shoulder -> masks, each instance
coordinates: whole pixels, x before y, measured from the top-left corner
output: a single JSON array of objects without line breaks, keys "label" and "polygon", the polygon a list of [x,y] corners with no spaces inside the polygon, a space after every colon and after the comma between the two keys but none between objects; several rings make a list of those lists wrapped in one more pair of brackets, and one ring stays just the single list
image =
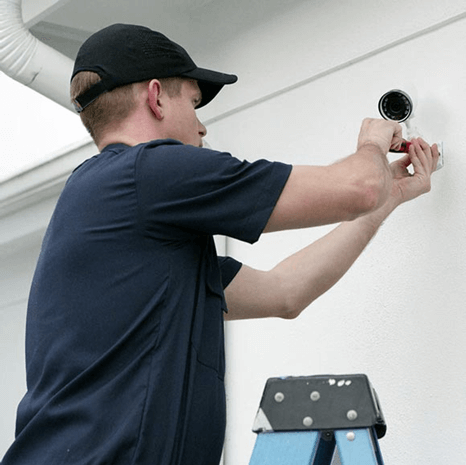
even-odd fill
[{"label": "shoulder", "polygon": [[209,173],[215,176],[222,172],[227,171],[234,170],[243,163],[227,152],[222,152],[204,148],[181,144],[182,143],[172,140],[162,140],[160,141],[153,141],[138,147],[138,151],[136,163],[139,175],[143,177],[155,175],[156,176],[163,175],[178,178],[182,178],[186,181],[199,175],[205,176]]}]

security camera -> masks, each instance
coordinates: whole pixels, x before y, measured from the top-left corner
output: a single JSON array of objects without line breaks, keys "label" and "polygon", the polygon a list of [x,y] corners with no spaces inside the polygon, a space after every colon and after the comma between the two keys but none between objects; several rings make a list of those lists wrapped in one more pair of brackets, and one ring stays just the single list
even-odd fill
[{"label": "security camera", "polygon": [[405,121],[412,115],[414,107],[412,98],[404,91],[398,89],[394,89],[387,92],[380,98],[378,107],[381,115],[384,119],[399,122]]},{"label": "security camera", "polygon": [[[379,111],[382,117],[387,120],[394,121],[399,123],[404,122],[406,126],[406,137],[408,141],[415,137],[419,137],[418,129],[414,127],[412,122],[414,109],[414,101],[407,92],[399,89],[392,89],[384,94],[380,99],[378,105]],[[437,144],[440,155],[436,169],[438,170],[444,166],[444,157],[443,142],[440,140]],[[409,146],[407,143],[403,148],[402,152],[406,151]],[[411,87],[409,91],[413,91]],[[415,89],[414,90],[414,94],[416,94]]]}]

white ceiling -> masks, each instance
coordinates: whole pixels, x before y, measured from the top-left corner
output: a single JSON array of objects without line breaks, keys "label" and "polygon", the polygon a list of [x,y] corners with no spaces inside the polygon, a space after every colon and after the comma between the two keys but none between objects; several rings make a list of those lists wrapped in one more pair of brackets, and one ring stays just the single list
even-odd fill
[{"label": "white ceiling", "polygon": [[[198,48],[206,44],[216,43],[220,45],[235,35],[281,13],[296,4],[307,0],[128,0],[23,0],[30,5],[36,5],[32,2],[47,2],[51,4],[38,17],[40,21],[32,25],[31,32],[44,42],[73,59],[81,43],[92,33],[108,25],[118,22],[141,24],[162,32],[194,53]],[[32,8],[26,4],[25,8]]]}]

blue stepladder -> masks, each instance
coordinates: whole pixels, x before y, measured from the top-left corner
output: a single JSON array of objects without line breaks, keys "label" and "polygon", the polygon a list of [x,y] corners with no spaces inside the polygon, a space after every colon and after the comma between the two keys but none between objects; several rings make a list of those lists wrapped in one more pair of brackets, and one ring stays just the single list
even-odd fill
[{"label": "blue stepladder", "polygon": [[249,465],[384,465],[378,441],[386,432],[386,426],[377,395],[366,375],[356,374],[354,375],[324,375],[301,377],[270,378],[266,384],[254,425],[253,430],[258,434]]}]

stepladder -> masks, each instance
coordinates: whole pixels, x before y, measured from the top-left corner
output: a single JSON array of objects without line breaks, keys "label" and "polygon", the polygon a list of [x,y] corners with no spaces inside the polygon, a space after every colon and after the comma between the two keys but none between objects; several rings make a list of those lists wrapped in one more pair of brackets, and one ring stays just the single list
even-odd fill
[{"label": "stepladder", "polygon": [[384,436],[387,428],[376,392],[366,375],[361,374],[353,375],[324,375],[293,377],[270,378],[266,384],[252,430],[258,434],[249,465],[384,465],[378,440]]}]

